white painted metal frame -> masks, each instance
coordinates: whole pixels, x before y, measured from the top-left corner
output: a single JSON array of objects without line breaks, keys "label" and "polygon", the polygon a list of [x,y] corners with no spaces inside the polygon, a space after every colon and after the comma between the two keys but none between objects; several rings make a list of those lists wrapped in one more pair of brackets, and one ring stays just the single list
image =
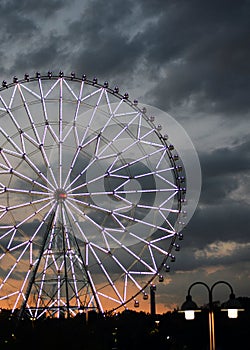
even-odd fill
[{"label": "white painted metal frame", "polygon": [[121,306],[125,307],[141,293],[158,274],[172,255],[171,250],[180,230],[178,225],[182,212],[182,201],[186,194],[181,181],[181,163],[174,160],[172,149],[148,116],[126,97],[105,86],[89,80],[63,76],[41,76],[38,72],[36,77],[4,84],[0,92],[0,274],[0,302],[3,307],[11,307],[13,312],[17,309],[25,309],[33,319],[48,315],[59,317],[63,313],[69,317],[88,309],[93,308],[103,312],[108,309],[114,310]]}]

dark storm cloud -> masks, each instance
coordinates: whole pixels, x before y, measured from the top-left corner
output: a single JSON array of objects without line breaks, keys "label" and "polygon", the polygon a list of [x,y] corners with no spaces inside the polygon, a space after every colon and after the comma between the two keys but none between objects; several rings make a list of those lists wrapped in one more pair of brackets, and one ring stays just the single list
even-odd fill
[{"label": "dark storm cloud", "polygon": [[70,69],[109,80],[111,76],[127,83],[137,75],[142,74],[155,83],[155,87],[151,92],[150,102],[167,109],[191,100],[196,109],[231,114],[245,113],[249,110],[248,95],[250,84],[248,77],[250,72],[250,49],[249,42],[250,32],[249,23],[250,5],[248,1],[203,1],[193,0],[188,2],[183,0],[171,1],[143,1],[133,2],[115,1],[105,2],[98,0],[83,3],[79,2],[77,6],[78,18],[65,22],[63,32],[42,34],[40,25],[43,17],[53,22],[56,12],[63,9],[67,12],[67,5],[58,0],[51,1],[45,0],[35,3],[30,0],[21,2],[13,1],[1,3],[1,12],[2,38],[11,38],[16,41],[23,36],[37,36],[37,45],[30,47],[28,52],[21,51],[21,61],[18,53],[12,67],[13,71],[19,66],[27,70],[39,65],[43,69],[47,70],[49,65],[56,69]]},{"label": "dark storm cloud", "polygon": [[[222,266],[226,269],[233,265],[237,262],[243,266],[249,262],[249,245],[235,245],[231,242],[228,242],[228,248],[231,243],[231,249],[227,253],[223,254],[222,250],[222,246],[219,241],[215,241],[214,245],[210,246],[203,246],[198,249],[193,247],[186,247],[184,244],[180,253],[176,254],[176,262],[170,265],[172,275],[181,271],[190,271],[198,269],[202,269],[211,268],[218,266]],[[218,249],[216,252],[216,245]]]},{"label": "dark storm cloud", "polygon": [[50,16],[63,5],[63,2],[59,0],[42,0],[38,2],[35,2],[31,0],[19,1],[2,1],[0,4],[1,34],[2,40],[11,40],[10,44],[21,39],[23,37],[28,38],[35,34],[38,29],[37,24],[35,18],[37,16]]},{"label": "dark storm cloud", "polygon": [[0,3],[1,30],[0,35],[1,39],[1,43],[4,44],[8,41],[12,44],[16,42],[26,38],[31,35],[35,33],[37,28],[35,23],[29,18],[27,18],[18,12],[18,10],[11,8],[10,3],[8,6],[4,6],[3,3]]},{"label": "dark storm cloud", "polygon": [[148,95],[149,102],[167,110],[191,100],[196,110],[219,112],[226,115],[237,114],[238,117],[249,110],[249,99],[250,82],[248,78],[250,71],[250,48],[249,44],[250,32],[249,24],[250,5],[248,1],[226,1],[202,2],[195,0],[187,2],[183,0],[171,1],[145,1],[131,2],[115,1],[105,2],[98,0],[78,4],[78,19],[73,17],[65,23],[63,32],[49,32],[43,35],[36,22],[37,15],[50,17],[52,22],[56,11],[68,6],[61,1],[44,1],[35,6],[31,1],[18,2],[14,11],[14,1],[1,6],[5,14],[3,30],[6,35],[16,36],[15,41],[19,35],[37,35],[37,45],[31,46],[28,52],[22,52],[22,56],[18,55],[14,61],[11,69],[16,72],[16,67],[33,70],[38,64],[41,69],[74,70],[78,73],[86,73],[90,78],[96,76],[106,80],[113,79],[127,86],[133,78],[143,76],[153,82],[155,86]]},{"label": "dark storm cloud", "polygon": [[[121,71],[123,76],[128,71],[130,75],[133,71],[133,66],[135,59],[136,55],[140,49],[135,43],[126,43],[127,39],[118,33],[108,33],[99,41],[99,45],[93,45],[81,54],[75,62],[75,66],[77,71],[83,71],[90,75],[89,78],[93,78],[95,76],[102,78],[106,80],[105,78],[113,76],[119,76]],[[125,55],[125,47],[128,52]],[[88,61],[85,57],[89,57]]]},{"label": "dark storm cloud", "polygon": [[[200,201],[203,203],[220,203],[228,199],[228,195],[238,188],[241,184],[241,181],[244,174],[249,172],[250,168],[250,139],[245,139],[241,144],[233,145],[229,145],[226,147],[216,149],[209,153],[204,153],[200,155],[201,166],[203,175],[202,194]],[[245,188],[246,193],[249,189]]]},{"label": "dark storm cloud", "polygon": [[250,170],[250,139],[247,140],[243,140],[242,144],[236,145],[229,145],[225,147],[217,149],[210,153],[201,155],[201,163],[205,177],[219,176],[231,174],[237,174],[241,172],[248,171]]},{"label": "dark storm cloud", "polygon": [[[249,260],[249,245],[244,249],[244,244],[249,242],[249,229],[250,225],[249,208],[249,193],[250,185],[248,181],[250,164],[250,143],[248,138],[240,144],[234,144],[227,147],[217,149],[210,153],[202,154],[201,160],[203,179],[202,191],[198,207],[193,217],[184,232],[185,241],[183,241],[183,246],[187,249],[191,249],[188,261],[188,267],[200,264],[205,264],[209,261],[213,266],[220,263],[229,264],[234,260],[243,261]],[[243,246],[239,250],[227,257],[223,256],[211,259],[204,257],[204,261],[201,259],[196,260],[193,255],[195,251],[203,250],[209,245],[220,241],[226,243],[234,242]],[[182,254],[181,261],[186,259]],[[240,194],[236,195],[234,194],[241,190]]]},{"label": "dark storm cloud", "polygon": [[[149,99],[158,106],[169,109],[190,100],[197,110],[216,112],[232,115],[249,112],[249,96],[250,82],[248,78],[250,71],[250,48],[249,44],[250,31],[249,24],[250,4],[246,1],[226,1],[202,2],[195,0],[187,2],[182,0],[176,1],[140,1],[136,3],[112,2],[107,3],[97,0],[89,3],[82,13],[81,18],[70,25],[65,39],[69,42],[68,53],[73,46],[76,54],[72,58],[72,64],[81,72],[83,68],[92,75],[99,75],[103,78],[116,77],[127,82],[134,76],[142,74],[155,83],[155,88],[151,92]],[[133,28],[136,22],[138,27],[143,23],[142,27],[133,33]],[[139,73],[141,68],[143,73]]]},{"label": "dark storm cloud", "polygon": [[1,11],[1,15],[5,16],[7,22],[9,16],[16,16],[16,18],[23,16],[23,17],[28,16],[31,14],[35,14],[37,16],[43,15],[48,16],[53,15],[54,11],[58,10],[64,6],[64,0],[40,0],[39,2],[35,2],[32,0],[14,1],[16,0],[7,0],[5,1],[1,1],[0,6]]},{"label": "dark storm cloud", "polygon": [[228,241],[235,241],[240,243],[249,242],[249,228],[250,224],[249,211],[249,206],[250,205],[235,201],[229,201],[223,205],[215,205],[206,207],[198,208],[192,220],[186,230],[185,237],[186,235],[185,245],[192,246],[196,248],[201,248],[208,244],[218,240],[227,242]]},{"label": "dark storm cloud", "polygon": [[203,180],[202,189],[202,193],[200,199],[200,203],[204,203],[212,205],[212,204],[216,204],[220,203],[221,204],[226,200],[228,200],[228,196],[235,190],[239,187],[239,180],[237,177],[227,176],[228,175],[222,176],[216,176],[209,178],[204,177]]},{"label": "dark storm cloud", "polygon": [[[41,29],[41,17],[38,21],[38,25],[36,25],[36,18],[39,12],[39,8],[35,13],[33,7],[29,8],[28,4],[21,6],[13,14],[16,20],[24,23],[22,29],[26,34],[33,35],[36,39],[33,45],[29,47],[29,50],[21,49],[21,53],[17,53],[8,72],[27,71],[33,71],[40,66],[39,70],[44,71],[51,69],[56,73],[61,69],[68,73],[73,70],[79,75],[84,72],[90,78],[96,76],[101,79],[108,80],[112,77],[119,77],[122,81],[128,71],[131,76],[133,71],[136,67],[142,51],[143,43],[136,40],[131,40],[121,24],[124,20],[124,27],[129,26],[130,18],[133,14],[133,5],[119,1],[109,3],[100,1],[91,1],[83,5],[80,1],[77,8],[79,19],[74,20],[74,17],[69,20],[61,19],[64,23],[63,27],[63,31],[56,31],[52,29],[45,32]],[[56,2],[47,6],[47,4],[41,4],[41,14],[42,18],[46,16],[45,9],[51,17],[52,22],[55,14],[55,10],[62,7],[63,2]],[[10,14],[4,19],[7,25],[10,20]],[[11,31],[18,33],[17,29],[14,25]],[[6,27],[5,29],[5,35],[10,35]]]},{"label": "dark storm cloud", "polygon": [[[131,74],[136,66],[142,53],[143,43],[135,39],[131,40],[127,33],[127,26],[130,22],[130,17],[133,17],[133,10],[135,6],[131,1],[124,2],[123,0],[106,2],[98,0],[90,2],[83,12],[80,19],[74,22],[69,26],[68,33],[68,38],[71,44],[75,45],[78,49],[76,55],[73,59],[76,70],[82,72],[83,69],[87,74],[98,75],[96,76],[108,79],[108,77],[120,75],[124,77],[127,73]],[[120,25],[124,22],[124,26]]]},{"label": "dark storm cloud", "polygon": [[[226,268],[233,265],[237,262],[243,266],[249,261],[249,229],[250,224],[249,211],[249,205],[235,202],[221,206],[213,206],[202,208],[197,210],[194,217],[188,226],[184,231],[184,240],[180,242],[181,247],[181,251],[175,253],[176,257],[176,262],[171,268],[173,273],[182,270],[189,271],[197,269],[222,265]],[[226,246],[228,250],[225,254],[224,250]]]},{"label": "dark storm cloud", "polygon": [[[19,1],[12,1],[2,1],[0,4],[0,12],[1,30],[0,34],[1,46],[1,53],[0,62],[2,77],[7,80],[9,73],[11,78],[14,75],[27,72],[34,69],[46,67],[47,71],[50,61],[54,62],[60,52],[55,44],[58,43],[49,30],[46,38],[43,34],[43,26],[46,21],[53,20],[53,16],[66,5],[62,0],[43,0],[36,2],[31,0]],[[49,37],[52,39],[48,41]]]},{"label": "dark storm cloud", "polygon": [[159,106],[167,108],[192,99],[197,109],[201,108],[209,111],[233,114],[243,113],[249,111],[249,95],[250,83],[249,79],[250,65],[250,48],[249,44],[250,30],[249,23],[250,5],[248,1],[219,1],[207,2],[195,0],[191,1],[179,1],[171,2],[162,10],[158,21],[152,25],[141,35],[148,48],[146,57],[156,75],[158,67],[165,71],[166,77],[162,78],[159,75],[159,83],[152,92],[155,97],[155,103]]},{"label": "dark storm cloud", "polygon": [[[43,74],[52,69],[53,66],[54,70],[54,73],[58,74],[61,68],[63,70],[63,61],[65,60],[65,56],[63,51],[63,47],[61,46],[59,41],[52,34],[51,37],[46,39],[41,37],[40,44],[35,47],[32,52],[27,52],[17,56],[14,61],[11,70],[16,74],[20,72],[23,74],[27,72],[33,74],[37,71],[42,71]],[[57,66],[56,62],[56,57],[60,57],[62,65]],[[42,41],[42,45],[40,45]]]}]

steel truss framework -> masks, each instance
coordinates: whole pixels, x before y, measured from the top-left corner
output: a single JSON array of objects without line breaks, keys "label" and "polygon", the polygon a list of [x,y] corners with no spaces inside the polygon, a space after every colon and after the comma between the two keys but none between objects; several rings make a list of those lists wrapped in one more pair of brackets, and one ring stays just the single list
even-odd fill
[{"label": "steel truss framework", "polygon": [[154,118],[138,106],[137,101],[130,101],[128,94],[121,95],[118,88],[110,89],[107,82],[99,84],[96,79],[77,78],[74,73],[66,77],[61,71],[56,77],[50,72],[45,76],[38,74],[32,78],[27,75],[20,81],[15,77],[10,85],[4,81],[0,90],[0,300],[1,307],[10,307],[37,319],[43,316],[73,316],[80,312],[91,309],[101,311],[114,310],[135,301],[137,306],[139,292],[147,299],[146,288],[157,275],[162,281],[161,271],[169,260],[175,259],[171,252],[173,248],[180,249],[176,239],[181,237],[182,204],[185,197],[185,186],[184,171],[173,147],[161,133],[161,127],[154,124]]}]

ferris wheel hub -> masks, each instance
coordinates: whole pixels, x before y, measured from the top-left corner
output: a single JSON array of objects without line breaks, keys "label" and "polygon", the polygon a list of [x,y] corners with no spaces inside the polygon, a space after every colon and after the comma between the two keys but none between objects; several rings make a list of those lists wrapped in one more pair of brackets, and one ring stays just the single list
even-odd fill
[{"label": "ferris wheel hub", "polygon": [[54,194],[54,198],[55,198],[57,202],[61,202],[65,200],[67,197],[67,192],[63,189],[60,188],[56,190]]}]

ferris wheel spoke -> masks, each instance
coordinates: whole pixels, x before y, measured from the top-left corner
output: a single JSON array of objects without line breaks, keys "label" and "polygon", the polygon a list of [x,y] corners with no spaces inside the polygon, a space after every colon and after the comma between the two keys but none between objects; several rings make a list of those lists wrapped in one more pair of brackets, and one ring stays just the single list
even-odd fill
[{"label": "ferris wheel spoke", "polygon": [[157,269],[157,265],[153,254],[152,249],[150,245],[148,245],[148,249],[150,254],[151,260],[153,264],[155,271],[159,270]]},{"label": "ferris wheel spoke", "polygon": [[158,211],[159,209],[159,214],[162,216],[165,221],[173,231],[175,231],[174,226],[172,224],[168,219],[164,212],[165,211],[159,208]]},{"label": "ferris wheel spoke", "polygon": [[4,253],[0,256],[0,260],[8,253],[9,253],[11,245],[16,235],[17,230],[15,229],[14,229],[9,240],[8,245],[7,243],[6,247],[2,247],[4,251]]},{"label": "ferris wheel spoke", "polygon": [[131,274],[131,273],[127,271],[127,270],[121,263],[113,254],[112,257],[115,262],[134,284],[138,289],[138,290],[142,290],[142,287],[140,285]]},{"label": "ferris wheel spoke", "polygon": [[120,117],[128,116],[132,116],[137,113],[139,112],[132,110],[134,111],[127,112],[115,113],[115,117],[119,118]]},{"label": "ferris wheel spoke", "polygon": [[0,284],[0,291],[1,291],[3,287],[10,277],[14,270],[15,270],[21,259],[25,253],[29,246],[29,244],[26,244],[24,247],[24,248],[21,252],[17,258],[15,262],[12,266],[7,274]]},{"label": "ferris wheel spoke", "polygon": [[109,111],[110,115],[110,116],[107,122],[106,122],[101,130],[102,133],[106,127],[111,120],[116,114],[118,110],[124,102],[124,100],[123,99],[119,100],[117,104],[115,106],[111,105],[111,104],[110,100],[109,95],[106,89],[105,90],[105,95]]},{"label": "ferris wheel spoke", "polygon": [[74,155],[73,159],[72,159],[70,167],[68,172],[65,178],[64,184],[63,187],[67,189],[72,186],[74,182],[78,180],[80,178],[74,179],[75,181],[70,183],[66,188],[66,185],[71,175],[73,170],[79,154],[81,150],[81,148],[82,147],[78,146]]},{"label": "ferris wheel spoke", "polygon": [[22,141],[24,153],[26,153],[25,151],[26,147],[25,142],[26,141],[32,145],[36,148],[38,149],[41,143],[40,141],[40,143],[35,140],[34,139],[33,137],[26,132],[22,130],[20,134],[21,139]]},{"label": "ferris wheel spoke", "polygon": [[[0,100],[4,106],[5,109],[9,116],[17,131],[19,131],[21,128],[19,124],[15,118],[12,112],[11,111],[12,98],[9,106],[7,106],[7,105],[3,98],[0,95]],[[13,99],[13,96],[12,97]]]},{"label": "ferris wheel spoke", "polygon": [[[6,156],[6,153],[17,158],[21,159],[25,162],[27,163],[37,176],[41,178],[53,188],[54,187],[50,182],[34,163],[32,161],[26,153],[22,153],[22,151],[14,142],[14,141],[9,139],[9,137],[7,137],[10,142],[14,147],[16,149],[20,151],[21,153],[17,153],[6,149],[2,150],[1,154],[7,165],[6,167],[4,164],[0,163],[0,167],[1,167],[7,170],[8,169],[11,174],[14,174],[21,178],[29,179],[28,177],[15,170],[10,162]],[[30,182],[34,183],[39,184],[40,187],[47,188],[41,184],[40,184],[33,179],[30,179]]]},{"label": "ferris wheel spoke", "polygon": [[[37,185],[38,187],[44,189],[45,191],[52,192],[52,190],[46,186],[39,182],[17,171],[11,168],[6,167],[6,171],[3,173],[8,174],[15,175],[16,177],[22,179],[20,180],[24,180],[27,183],[31,184],[31,186]],[[1,167],[1,163],[0,165]]]},{"label": "ferris wheel spoke", "polygon": [[[102,231],[102,226],[100,225],[88,215],[82,211],[75,205],[70,201],[69,203],[78,213],[92,224],[97,228],[101,231],[100,232]],[[105,211],[106,213],[106,210]]]},{"label": "ferris wheel spoke", "polygon": [[10,293],[3,296],[0,296],[0,300],[2,301],[3,300],[9,299],[9,298],[14,296],[18,294],[18,291],[17,291]]},{"label": "ferris wheel spoke", "polygon": [[132,207],[136,205],[134,203],[129,200],[124,197],[125,196],[120,196],[117,192],[113,192],[115,193],[113,194],[116,199],[127,204],[127,206],[123,207],[121,206],[113,210],[113,212],[116,212],[122,210],[124,209],[122,208],[126,209],[126,207],[129,208],[134,208]]},{"label": "ferris wheel spoke", "polygon": [[140,139],[142,130],[142,118],[143,120],[142,115],[140,112],[138,120],[138,125],[136,138],[139,139]]},{"label": "ferris wheel spoke", "polygon": [[68,90],[76,101],[78,100],[78,98],[74,91],[73,90],[64,78],[61,79],[63,83],[67,88]]},{"label": "ferris wheel spoke", "polygon": [[[51,206],[40,221],[39,225],[38,226],[34,232],[31,236],[29,240],[32,246],[34,240],[38,235],[43,227],[46,225],[47,225],[46,220],[48,220],[48,219],[55,210],[56,206],[56,204],[52,204],[51,202]],[[30,264],[34,264],[34,261],[32,261],[32,255],[30,258]]]},{"label": "ferris wheel spoke", "polygon": [[168,229],[161,226],[150,223],[143,220],[142,220],[132,217],[131,216],[116,212],[115,215],[120,216],[118,217],[124,218],[130,221],[143,224],[144,225],[156,229],[154,230],[158,230],[169,233],[171,236],[174,232],[173,231]]},{"label": "ferris wheel spoke", "polygon": [[128,275],[126,274],[124,274],[124,282],[123,291],[124,299],[127,300],[127,296],[128,284]]},{"label": "ferris wheel spoke", "polygon": [[46,127],[47,133],[48,131],[54,141],[56,146],[58,147],[59,143],[59,136],[53,128],[53,126],[52,128],[53,122],[48,122],[47,120],[48,125],[47,123],[47,129]]},{"label": "ferris wheel spoke", "polygon": [[104,91],[103,87],[96,91],[98,92],[97,93],[101,92],[100,93],[100,94],[98,98],[97,102],[93,109],[91,116],[85,131],[81,141],[82,144],[86,138],[87,135],[91,126],[91,124],[93,120],[98,109],[98,107],[102,98]]},{"label": "ferris wheel spoke", "polygon": [[29,267],[28,272],[27,272],[25,277],[24,278],[23,282],[19,290],[18,291],[17,297],[12,309],[12,311],[13,313],[16,308],[21,297],[22,297],[24,301],[25,300],[25,296],[23,292],[26,285],[28,279],[31,272],[31,267]]},{"label": "ferris wheel spoke", "polygon": [[[114,142],[125,132],[127,132],[128,129],[130,125],[132,125],[137,118],[138,118],[138,112],[134,117],[126,126],[122,127],[120,131],[115,135],[113,137],[108,143],[101,151],[98,155],[99,158],[107,149],[111,147]],[[101,131],[103,133],[105,129],[108,125],[111,120],[112,120],[113,116],[113,114],[112,114]],[[115,115],[115,110],[114,113]]]},{"label": "ferris wheel spoke", "polygon": [[105,248],[106,247],[108,252],[112,251],[111,250],[111,248],[106,236],[105,231],[106,233],[106,230],[102,230],[101,233],[105,244]]},{"label": "ferris wheel spoke", "polygon": [[57,85],[59,85],[61,81],[61,79],[57,79],[53,85],[52,83],[52,87],[51,85],[50,90],[49,88],[47,92],[44,96],[44,98],[47,99],[49,95],[50,95]]},{"label": "ferris wheel spoke", "polygon": [[7,153],[2,150],[0,154],[1,154],[2,160],[3,158],[4,163],[0,163],[0,168],[7,170],[8,169],[12,169],[12,166],[10,162],[9,161],[9,160],[6,155],[6,154]]},{"label": "ferris wheel spoke", "polygon": [[20,227],[24,224],[28,222],[33,218],[37,216],[37,214],[38,214],[50,206],[51,206],[51,202],[49,202],[45,204],[38,209],[36,210],[31,214],[27,216],[21,221],[17,223],[18,224],[12,226],[11,230],[7,232],[3,235],[0,238],[1,239],[14,230]]},{"label": "ferris wheel spoke", "polygon": [[34,201],[25,202],[20,204],[14,205],[8,207],[7,206],[5,210],[8,211],[15,210],[20,208],[20,209],[28,206],[33,205],[39,204],[45,202],[49,200],[51,204],[51,198],[42,198],[44,199],[32,200]]},{"label": "ferris wheel spoke", "polygon": [[[151,141],[141,140],[141,143],[145,145],[148,145],[152,147],[158,147],[162,148],[164,146],[160,143],[152,142]],[[147,134],[143,136],[144,138],[150,134],[149,132],[148,134]]]},{"label": "ferris wheel spoke", "polygon": [[114,109],[114,111],[112,111],[112,109],[109,97],[106,88],[104,91],[106,100],[107,102],[109,113],[109,117],[105,124],[102,127],[100,131],[100,134],[102,134],[113,118],[115,114],[115,113],[120,106],[123,102],[123,100],[120,100],[118,104]]},{"label": "ferris wheel spoke", "polygon": [[113,178],[117,178],[124,179],[124,182],[122,184],[115,188],[115,190],[120,189],[118,188],[122,187],[131,180],[131,177],[127,175],[113,174],[109,175],[111,174],[107,173],[108,175],[109,176]]},{"label": "ferris wheel spoke", "polygon": [[116,242],[116,244],[124,250],[130,255],[134,258],[140,263],[147,269],[149,273],[156,273],[157,271],[157,269],[153,268],[145,261],[138,255],[136,254],[130,249],[125,245],[123,244],[106,230],[105,234],[109,236],[112,240]]},{"label": "ferris wheel spoke", "polygon": [[[88,170],[96,160],[95,158],[93,159],[92,159],[88,165],[78,174],[70,184],[66,187],[66,191],[72,192],[74,190],[76,189],[70,189],[69,191],[70,186],[71,188],[73,184]],[[83,185],[79,186],[81,187],[85,186]]]},{"label": "ferris wheel spoke", "polygon": [[41,142],[40,138],[38,133],[33,119],[27,103],[24,96],[22,89],[20,84],[17,84],[18,89],[24,106],[24,108],[28,117],[30,124],[35,136],[37,142],[40,144]]},{"label": "ferris wheel spoke", "polygon": [[97,262],[107,279],[110,285],[114,291],[121,303],[125,302],[124,301],[121,296],[113,281],[108,272],[101,261],[91,245],[90,244],[90,249],[95,258]]},{"label": "ferris wheel spoke", "polygon": [[[109,168],[109,172],[112,174],[128,167],[130,167],[135,164],[137,164],[142,161],[149,159],[151,158],[149,157],[153,157],[159,153],[162,152],[163,149],[157,149],[150,153],[145,154],[142,156],[130,162],[128,162],[118,167],[113,170],[111,169],[114,167],[114,163],[113,163],[111,168]],[[173,166],[171,169],[173,170]]]},{"label": "ferris wheel spoke", "polygon": [[[77,146],[75,153],[71,162],[71,164],[68,172],[65,179],[64,184],[63,186],[65,187],[70,177],[74,168],[76,162],[81,151],[86,147],[97,140],[98,140],[98,135],[94,135],[93,137],[83,144],[82,143]],[[70,187],[87,171],[89,167],[93,165],[97,158],[95,156],[88,165],[80,171],[78,175],[74,178],[66,188],[67,191],[69,187]]]},{"label": "ferris wheel spoke", "polygon": [[12,150],[6,148],[2,148],[0,151],[1,156],[5,162],[10,168],[11,166],[11,164],[8,158],[7,157],[8,154],[9,156],[21,159],[23,157],[20,154],[20,153],[15,152]]},{"label": "ferris wheel spoke", "polygon": [[57,179],[56,181],[55,175],[49,160],[48,158],[45,150],[43,144],[39,145],[39,148],[41,152],[46,168],[47,168],[52,179],[54,184],[54,188],[57,188],[58,186]]},{"label": "ferris wheel spoke", "polygon": [[26,162],[37,175],[38,176],[44,180],[45,182],[45,183],[49,184],[51,188],[55,190],[56,189],[54,185],[52,185],[52,184],[48,178],[34,163],[27,155],[23,155],[24,159]]},{"label": "ferris wheel spoke", "polygon": [[13,108],[12,107],[13,102],[16,95],[17,87],[17,85],[15,85],[15,87],[13,89],[12,96],[11,94],[10,102],[8,106],[9,109]]},{"label": "ferris wheel spoke", "polygon": [[77,98],[77,103],[76,108],[74,114],[74,119],[73,117],[74,122],[76,122],[78,118],[79,114],[79,110],[81,103],[82,96],[84,87],[84,81],[82,81],[80,85],[79,94]]},{"label": "ferris wheel spoke", "polygon": [[177,193],[176,189],[171,189],[167,188],[165,189],[143,189],[127,190],[123,190],[115,191],[115,193],[119,195],[122,194],[127,194],[144,193],[162,193],[173,192],[173,190],[175,194]]},{"label": "ferris wheel spoke", "polygon": [[19,86],[24,90],[25,90],[30,94],[34,96],[37,100],[38,101],[40,101],[42,95],[41,94],[37,94],[34,90],[29,89],[25,84],[20,83]]},{"label": "ferris wheel spoke", "polygon": [[164,200],[159,206],[159,209],[162,211],[166,210],[167,211],[171,210],[169,209],[171,208],[165,208],[166,203],[171,202],[169,201],[173,200],[174,197],[178,194],[179,190],[175,192],[173,192],[173,193],[169,195],[169,197]]},{"label": "ferris wheel spoke", "polygon": [[70,202],[73,202],[82,206],[84,206],[94,209],[101,210],[99,211],[109,214],[113,213],[109,210],[105,208],[101,207],[97,205],[82,201],[83,200],[78,200],[74,198],[72,198],[71,197]]},{"label": "ferris wheel spoke", "polygon": [[102,90],[102,88],[98,88],[98,89],[82,97],[81,98],[81,102],[85,102],[87,103],[86,101],[95,95],[99,94]]},{"label": "ferris wheel spoke", "polygon": [[122,302],[118,299],[114,298],[109,295],[106,294],[99,291],[96,293],[101,296],[108,300],[110,300],[116,303],[116,304],[120,304]]},{"label": "ferris wheel spoke", "polygon": [[62,160],[62,156],[63,138],[63,81],[64,81],[62,77],[60,80],[60,86],[59,105],[59,186],[61,189],[62,185],[62,165],[63,167]]},{"label": "ferris wheel spoke", "polygon": [[[129,234],[130,235],[133,237],[134,237],[140,242],[144,243],[147,248],[150,247],[154,249],[155,251],[160,253],[167,257],[171,255],[170,254],[169,251],[167,251],[161,248],[154,244],[150,241],[145,240],[144,238],[140,237],[139,236],[135,234],[130,231]],[[160,240],[165,240],[170,238],[173,237],[176,233],[176,232],[171,235],[167,235],[161,238],[163,239]]]},{"label": "ferris wheel spoke", "polygon": [[[120,221],[112,211],[111,215],[113,219],[118,225],[119,228],[120,226],[120,230],[116,228],[114,230],[115,232],[122,231],[120,232],[125,232],[126,228],[125,225],[122,224],[121,219]],[[126,209],[128,209],[128,207],[124,207],[126,208],[123,207],[123,210]],[[131,208],[130,206],[129,209]]]},{"label": "ferris wheel spoke", "polygon": [[[4,187],[4,192],[19,194],[36,195],[41,196],[41,195],[45,197],[47,199],[51,199],[51,196],[49,196],[49,193],[42,191],[32,190],[28,190],[17,188]],[[30,204],[33,202],[29,202]],[[0,210],[1,212],[1,208]]]},{"label": "ferris wheel spoke", "polygon": [[[168,167],[163,169],[157,170],[153,170],[153,171],[141,174],[135,175],[134,178],[137,179],[149,176],[155,175],[160,177],[160,175],[159,174],[164,172],[168,172],[172,170],[172,167]],[[174,188],[177,188],[177,186],[163,177],[161,176],[162,179],[166,180],[167,183],[172,185],[176,187]]]},{"label": "ferris wheel spoke", "polygon": [[[68,202],[65,202],[64,204],[67,210],[67,211],[70,215],[79,232],[86,243],[88,243],[88,239],[81,227],[79,223],[73,213],[68,204]],[[72,209],[76,211],[80,216],[84,216],[84,213],[79,210],[75,205],[73,205],[69,202],[70,206],[71,204]]]},{"label": "ferris wheel spoke", "polygon": [[[40,94],[39,98],[41,98],[42,107],[43,113],[43,115],[45,122],[48,122],[47,108],[46,109],[45,99],[43,91],[43,88],[41,79],[38,79],[38,82]],[[43,139],[43,144],[44,142],[44,137]],[[46,127],[47,129],[47,126]]]},{"label": "ferris wheel spoke", "polygon": [[23,154],[22,149],[14,142],[12,137],[7,134],[8,133],[4,131],[2,127],[1,126],[0,130],[3,136],[6,140],[13,148],[14,149],[16,150],[17,154],[20,154],[20,156]]},{"label": "ferris wheel spoke", "polygon": [[[102,174],[92,179],[77,186],[70,189],[69,192],[69,193],[73,193],[72,192],[83,188],[88,186],[89,185],[94,183],[106,177],[107,175],[107,173],[103,173],[105,174]],[[78,175],[71,184],[75,183],[76,179],[77,179],[81,176],[79,175]],[[100,191],[99,193],[101,193]],[[67,188],[68,190],[68,187]]]},{"label": "ferris wheel spoke", "polygon": [[102,313],[103,311],[103,307],[98,295],[98,293],[93,280],[91,274],[89,270],[87,270],[88,279],[89,279],[91,285],[96,298],[101,311]]},{"label": "ferris wheel spoke", "polygon": [[50,236],[50,239],[48,247],[48,251],[46,251],[44,253],[45,260],[41,278],[40,285],[38,291],[38,295],[36,303],[35,311],[35,315],[33,316],[37,317],[38,315],[38,311],[42,302],[42,296],[44,288],[46,275],[49,264],[49,262],[50,254],[47,252],[50,250],[54,236],[53,232]]},{"label": "ferris wheel spoke", "polygon": [[[84,213],[74,205],[72,204],[74,203],[70,203],[76,211],[80,212],[83,217],[87,219],[91,224],[99,230],[102,236],[105,243],[106,248],[107,246],[108,251],[110,251],[110,246],[106,238],[105,233],[108,231],[104,228],[90,217],[86,214]],[[106,209],[100,208],[102,207],[93,206],[93,208],[97,209],[106,213],[110,214],[111,212]],[[119,220],[114,217],[115,221],[119,224],[122,229],[122,233],[124,229],[123,227],[124,227],[120,222]],[[119,228],[114,231],[119,232]]]},{"label": "ferris wheel spoke", "polygon": [[[78,119],[80,107],[81,105],[81,100],[83,92],[84,86],[84,81],[82,81],[80,86],[78,98],[74,93],[74,95],[77,101],[76,108],[74,112],[73,122],[65,136],[63,142],[64,142],[71,133],[73,131],[76,142],[76,143],[78,146],[75,153],[74,157],[72,161],[72,166],[74,166],[74,163],[81,149],[80,144],[78,133],[77,125],[76,123]],[[70,174],[72,169],[70,167],[69,172]],[[66,183],[66,180],[68,180],[68,178],[67,176],[65,182],[64,187]]]},{"label": "ferris wheel spoke", "polygon": [[155,174],[157,178],[161,179],[162,181],[176,189],[178,189],[178,185],[177,185],[173,182],[169,181],[169,180],[162,176],[158,173]]},{"label": "ferris wheel spoke", "polygon": [[[72,249],[70,244],[68,244],[68,252],[69,250],[68,256],[70,261],[70,265],[69,269],[71,270],[73,281],[73,287],[71,286],[77,301],[77,305],[80,306],[80,291],[78,290],[77,281],[76,273],[75,268],[74,262],[77,260],[74,251],[74,255],[73,253],[73,249]],[[68,236],[66,237],[67,241],[69,239]]]}]

